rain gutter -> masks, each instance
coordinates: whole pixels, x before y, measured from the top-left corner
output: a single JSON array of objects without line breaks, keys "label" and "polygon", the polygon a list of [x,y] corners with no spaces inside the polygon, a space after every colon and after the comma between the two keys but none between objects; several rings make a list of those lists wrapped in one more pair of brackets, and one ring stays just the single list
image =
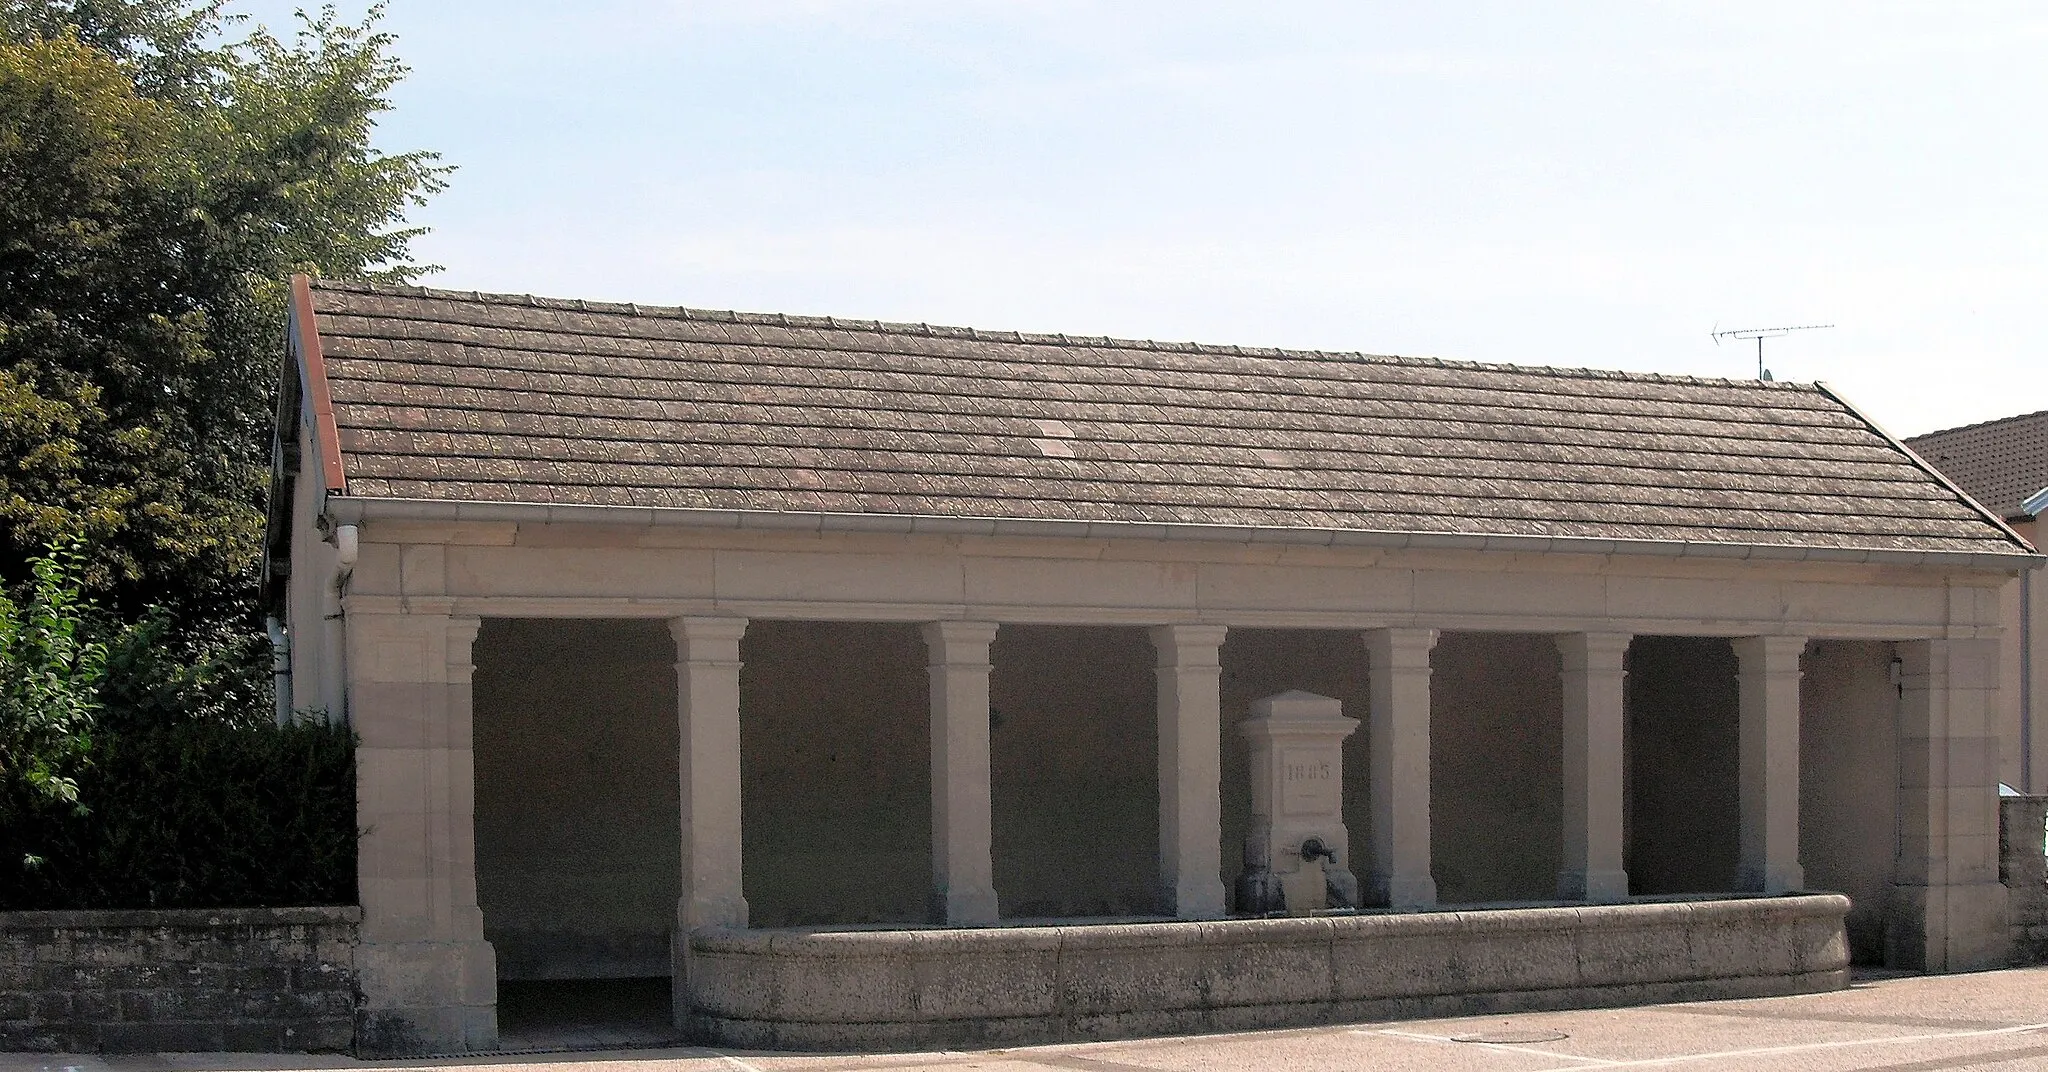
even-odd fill
[{"label": "rain gutter", "polygon": [[1676,540],[1605,539],[1578,537],[1102,521],[1074,521],[897,514],[760,511],[431,500],[339,495],[327,499],[326,512],[334,525],[375,521],[469,522],[699,528],[703,529],[930,535],[1134,539],[1392,549],[1644,556],[1697,559],[1850,563],[2015,572],[2040,568],[2048,559],[2027,551],[1983,552],[1804,546]]}]

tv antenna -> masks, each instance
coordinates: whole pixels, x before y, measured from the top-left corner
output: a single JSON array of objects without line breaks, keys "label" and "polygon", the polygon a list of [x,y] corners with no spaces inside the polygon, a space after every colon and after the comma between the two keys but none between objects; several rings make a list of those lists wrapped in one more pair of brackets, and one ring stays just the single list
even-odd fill
[{"label": "tv antenna", "polygon": [[1797,331],[1827,329],[1836,326],[1832,324],[1823,324],[1714,331],[1710,333],[1717,346],[1722,338],[1755,339],[1757,346],[1758,380],[1769,381],[1774,378],[1764,366],[1763,343],[1764,338],[1781,336]]}]

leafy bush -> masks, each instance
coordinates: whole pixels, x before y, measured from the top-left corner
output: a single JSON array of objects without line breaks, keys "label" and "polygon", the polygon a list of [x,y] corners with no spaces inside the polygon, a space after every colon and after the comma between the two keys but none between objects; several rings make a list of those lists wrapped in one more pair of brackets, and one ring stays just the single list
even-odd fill
[{"label": "leafy bush", "polygon": [[[25,802],[62,806],[82,812],[78,775],[86,764],[106,660],[106,646],[87,638],[86,607],[76,575],[80,557],[76,541],[57,541],[31,563],[33,582],[25,602],[19,605],[0,591],[0,784],[16,790]],[[0,799],[0,824],[6,824],[14,814],[13,800]],[[30,867],[37,862],[32,843],[19,859]]]},{"label": "leafy bush", "polygon": [[354,741],[347,729],[311,723],[276,727],[268,693],[251,685],[268,654],[232,627],[180,628],[170,613],[154,608],[135,625],[108,625],[79,589],[80,555],[73,542],[60,541],[31,563],[35,580],[19,603],[0,593],[0,909],[248,906],[354,902],[355,898]]},{"label": "leafy bush", "polygon": [[[0,909],[99,908],[182,908],[355,903],[356,851],[353,736],[346,728],[318,724],[239,726],[189,720],[168,726],[103,734],[94,740],[91,765],[78,778],[79,796],[91,804],[86,812],[31,795],[18,782],[5,785],[3,808],[19,819],[0,826],[0,871],[15,871],[0,880]],[[24,870],[17,862],[31,845],[43,862]]]}]

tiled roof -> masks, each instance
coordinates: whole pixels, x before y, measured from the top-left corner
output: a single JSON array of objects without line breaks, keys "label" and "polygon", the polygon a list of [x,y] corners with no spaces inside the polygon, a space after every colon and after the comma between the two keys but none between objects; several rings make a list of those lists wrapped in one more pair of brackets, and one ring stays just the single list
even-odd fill
[{"label": "tiled roof", "polygon": [[1925,434],[1905,441],[1908,445],[1990,510],[2009,520],[2025,516],[2021,504],[2048,485],[2048,410]]},{"label": "tiled roof", "polygon": [[1851,409],[1818,386],[1459,363],[1450,361],[1148,342],[583,302],[325,282],[312,289],[349,496],[429,500],[1468,534],[1939,552],[2021,553],[2015,541]]}]

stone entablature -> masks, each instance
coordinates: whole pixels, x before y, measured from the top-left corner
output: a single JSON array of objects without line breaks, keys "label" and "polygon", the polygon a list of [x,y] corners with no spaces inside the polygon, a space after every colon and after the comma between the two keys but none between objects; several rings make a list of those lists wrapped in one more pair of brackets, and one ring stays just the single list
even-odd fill
[{"label": "stone entablature", "polygon": [[0,913],[0,1051],[135,1052],[236,1050],[261,1052],[348,1051],[353,1045],[357,979],[355,956],[360,909],[351,906],[200,910],[49,911]]},{"label": "stone entablature", "polygon": [[1057,624],[1223,624],[1243,628],[1412,628],[1504,632],[1624,632],[1636,635],[1794,635],[1881,639],[1996,637],[2001,631],[2000,588],[2010,574],[1921,569],[1891,564],[1752,562],[1730,557],[1507,553],[1266,543],[1218,530],[1213,539],[1090,539],[1078,524],[1072,538],[718,529],[656,524],[593,525],[495,521],[449,523],[368,517],[360,521],[361,555],[350,577],[348,611],[396,613],[424,598],[458,615],[521,617],[677,617],[697,615],[777,619],[895,621],[959,619]]},{"label": "stone entablature", "polygon": [[691,1028],[731,1047],[811,1049],[993,1044],[1093,1039],[1637,1003],[1767,996],[1838,989],[1847,983],[1849,959],[1843,924],[1849,899],[1831,894],[1576,907],[1317,916],[1306,918],[938,930],[753,931],[706,927],[692,935]]}]

